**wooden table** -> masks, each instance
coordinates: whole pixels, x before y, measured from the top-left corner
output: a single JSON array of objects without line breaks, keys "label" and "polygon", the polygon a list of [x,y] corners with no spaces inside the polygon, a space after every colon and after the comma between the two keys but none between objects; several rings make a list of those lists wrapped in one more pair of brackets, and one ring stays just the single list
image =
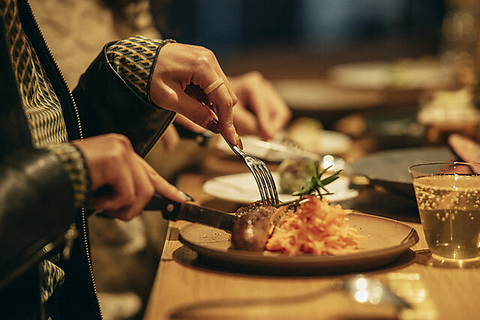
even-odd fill
[{"label": "wooden table", "polygon": [[[398,277],[418,277],[414,285],[405,286],[418,298],[426,301],[421,304],[415,303],[415,313],[397,313],[391,306],[367,306],[352,301],[344,293],[332,289],[332,283],[347,274],[334,275],[292,276],[269,275],[240,272],[207,262],[197,257],[196,253],[183,246],[178,239],[178,231],[186,222],[170,223],[167,239],[145,315],[145,320],[186,319],[391,319],[397,316],[403,319],[478,319],[480,312],[478,296],[480,283],[480,268],[458,269],[431,266],[426,244],[413,201],[390,195],[376,188],[366,188],[357,199],[345,202],[342,206],[370,213],[393,217],[415,228],[420,236],[420,241],[409,251],[392,264],[364,273],[370,276],[376,277],[386,283],[397,284],[391,278]],[[246,171],[242,163],[230,158],[223,158],[214,152],[207,156],[203,166],[196,171],[182,175],[178,183],[179,187],[194,197],[197,203],[213,208],[232,212],[237,205],[215,199],[201,191],[203,182],[216,175]],[[400,283],[413,283],[409,279]]]}]

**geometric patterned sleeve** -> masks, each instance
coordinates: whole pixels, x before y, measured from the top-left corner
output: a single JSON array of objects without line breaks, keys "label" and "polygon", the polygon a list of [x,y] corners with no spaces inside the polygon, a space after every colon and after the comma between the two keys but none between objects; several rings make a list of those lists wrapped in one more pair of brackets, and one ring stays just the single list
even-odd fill
[{"label": "geometric patterned sleeve", "polygon": [[90,175],[87,164],[82,153],[74,143],[62,143],[60,144],[54,144],[48,147],[48,149],[55,153],[60,159],[71,180],[74,193],[74,204],[75,208],[80,208],[85,206],[89,203],[91,192],[91,184]]},{"label": "geometric patterned sleeve", "polygon": [[164,40],[147,38],[143,36],[135,36],[122,40],[118,41],[111,45],[107,49],[107,56],[110,63],[116,71],[136,93],[148,101],[150,101],[150,84],[153,73],[160,49],[167,43],[176,41],[170,39]]}]

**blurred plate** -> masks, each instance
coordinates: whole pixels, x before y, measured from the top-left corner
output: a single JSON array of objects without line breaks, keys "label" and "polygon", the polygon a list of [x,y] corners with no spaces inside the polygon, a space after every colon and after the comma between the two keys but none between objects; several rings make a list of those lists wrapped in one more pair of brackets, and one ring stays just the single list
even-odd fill
[{"label": "blurred plate", "polygon": [[398,108],[382,110],[365,114],[366,130],[366,135],[374,137],[381,149],[408,148],[419,147],[425,144],[425,126],[418,123],[417,118],[417,107],[413,107],[411,108]]},{"label": "blurred plate", "polygon": [[[286,159],[308,158],[318,160],[324,155],[330,154],[333,155],[338,155],[349,150],[352,142],[351,138],[342,133],[322,129],[316,140],[316,145],[310,149],[315,152],[307,152],[292,145],[287,144],[279,140],[273,140],[265,141],[261,140],[257,137],[251,136],[243,136],[242,139],[244,150],[247,153],[267,161],[276,162],[280,162]],[[226,143],[223,139],[219,139],[217,146],[220,149],[228,152],[232,152]]]},{"label": "blurred plate", "polygon": [[432,60],[421,60],[391,61],[383,61],[352,63],[338,65],[331,68],[328,72],[328,78],[330,83],[343,88],[370,90],[412,90],[432,88],[443,88],[448,86],[451,82],[451,77],[448,72],[441,68],[440,64]]},{"label": "blurred plate", "polygon": [[367,177],[371,183],[382,186],[391,191],[412,197],[414,197],[414,192],[412,183],[412,179],[408,170],[409,166],[416,163],[440,161],[445,160],[452,160],[456,158],[451,151],[446,147],[434,147],[430,148],[408,148],[383,151],[369,155],[354,162],[347,168],[349,174]]},{"label": "blurred plate", "polygon": [[249,270],[255,269],[265,272],[286,272],[290,275],[341,273],[355,271],[359,272],[385,265],[393,261],[419,241],[418,233],[412,228],[404,224],[389,219],[358,213],[353,213],[346,216],[347,222],[350,226],[358,230],[359,234],[366,236],[367,240],[359,243],[359,250],[355,253],[337,256],[308,254],[292,256],[285,254],[269,252],[251,252],[231,249],[230,234],[224,231],[198,224],[191,224],[182,228],[178,234],[181,242],[204,257],[219,261],[225,264],[243,267]]},{"label": "blurred plate", "polygon": [[385,100],[384,95],[378,92],[363,92],[338,88],[329,84],[322,80],[293,79],[287,80],[279,80],[274,83],[276,89],[279,94],[293,111],[299,110],[304,111],[319,111],[358,110],[381,105]]},{"label": "blurred plate", "polygon": [[[251,173],[242,173],[238,174],[228,175],[214,178],[205,182],[202,189],[208,194],[223,200],[229,201],[241,204],[248,204],[260,200],[260,195],[255,181]],[[327,189],[334,194],[329,196],[324,196],[332,202],[337,202],[353,198],[358,196],[358,191],[350,188],[350,181],[347,177],[341,177],[327,186]],[[283,202],[289,201],[296,198],[288,194],[282,194],[280,189],[279,192],[279,200]],[[279,185],[279,174],[275,172],[271,172],[278,187]]]}]

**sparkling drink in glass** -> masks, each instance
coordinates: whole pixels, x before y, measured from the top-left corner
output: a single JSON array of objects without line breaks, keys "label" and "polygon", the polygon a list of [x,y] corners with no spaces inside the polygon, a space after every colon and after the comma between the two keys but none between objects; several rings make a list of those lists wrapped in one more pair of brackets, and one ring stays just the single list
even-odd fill
[{"label": "sparkling drink in glass", "polygon": [[437,259],[456,262],[466,262],[480,260],[480,174],[480,164],[474,164],[455,162],[439,162],[414,165],[409,168],[411,174],[421,221],[425,234],[426,240],[433,257]]}]

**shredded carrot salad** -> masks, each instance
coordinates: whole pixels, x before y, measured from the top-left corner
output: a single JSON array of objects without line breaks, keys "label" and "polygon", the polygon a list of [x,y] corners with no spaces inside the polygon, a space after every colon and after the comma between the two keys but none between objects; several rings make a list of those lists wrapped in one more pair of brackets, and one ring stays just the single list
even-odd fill
[{"label": "shredded carrot salad", "polygon": [[281,216],[280,220],[277,224],[273,233],[266,245],[266,250],[287,253],[291,255],[296,255],[304,253],[308,253],[324,255],[339,255],[351,253],[358,249],[358,242],[366,238],[359,235],[357,230],[345,223],[345,216],[351,212],[351,210],[342,209],[340,205],[332,206],[327,200],[323,200],[313,196],[305,196],[305,201],[300,204],[296,211],[290,210],[285,213],[286,207],[280,207],[271,219]]}]

